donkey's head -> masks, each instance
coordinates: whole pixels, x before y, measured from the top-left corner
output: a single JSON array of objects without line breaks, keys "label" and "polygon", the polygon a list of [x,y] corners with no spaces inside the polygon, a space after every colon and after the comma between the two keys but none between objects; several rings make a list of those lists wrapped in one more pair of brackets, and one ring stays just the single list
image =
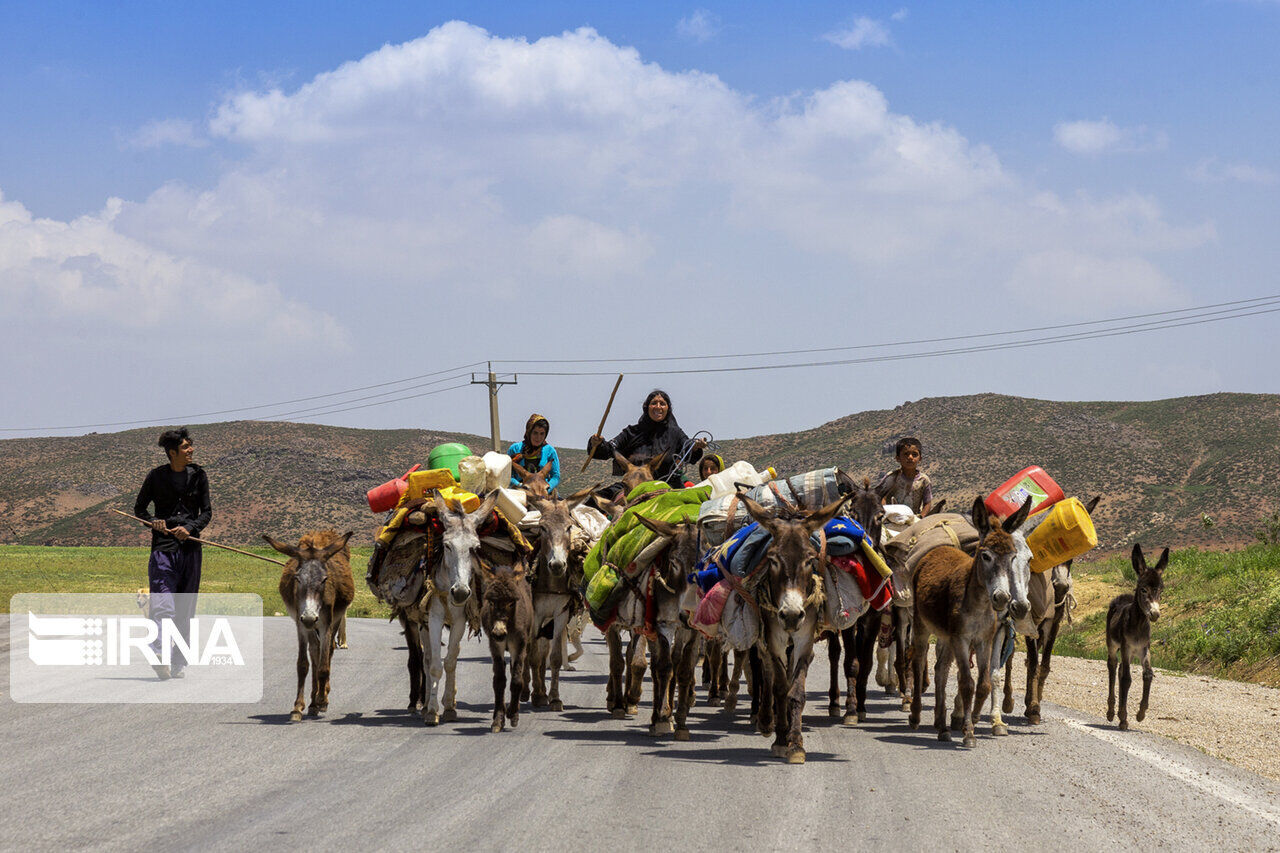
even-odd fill
[{"label": "donkey's head", "polygon": [[502,566],[491,569],[481,561],[478,565],[484,582],[480,614],[481,624],[486,634],[493,639],[500,642],[506,639],[509,632],[526,630],[530,620],[531,604],[531,594],[523,562],[518,557],[516,563],[511,567]]},{"label": "donkey's head", "polygon": [[443,527],[442,539],[443,549],[442,567],[444,574],[443,582],[436,585],[441,588],[447,587],[450,599],[456,605],[463,605],[472,595],[472,579],[479,556],[480,542],[476,527],[490,517],[497,495],[496,491],[487,497],[475,512],[469,514],[456,508],[436,492],[435,501],[439,518]]},{"label": "donkey's head", "polygon": [[1154,566],[1148,566],[1140,545],[1135,543],[1131,556],[1133,568],[1137,576],[1137,581],[1134,600],[1139,610],[1152,622],[1158,621],[1160,613],[1159,600],[1163,590],[1163,573],[1168,562],[1169,548],[1165,547]]},{"label": "donkey's head", "polygon": [[539,511],[541,516],[537,526],[538,558],[547,568],[552,577],[559,578],[564,576],[568,566],[573,521],[572,510],[584,502],[591,494],[591,488],[577,492],[564,500],[556,500],[546,497],[530,496],[530,507]]},{"label": "donkey's head", "polygon": [[846,514],[859,524],[869,535],[873,543],[881,543],[884,509],[880,499],[871,486],[869,479],[864,478],[863,482],[859,484],[841,472],[841,492],[848,495],[848,503]]},{"label": "donkey's head", "polygon": [[[328,536],[305,535],[296,546],[276,541],[271,536],[264,534],[263,538],[276,550],[296,561],[296,566],[286,566],[281,585],[282,594],[291,586],[290,594],[285,599],[286,606],[304,627],[312,629],[319,618],[325,597],[325,587],[328,580],[328,563],[330,559],[347,549],[348,540],[354,533],[349,531],[340,537],[330,531]],[[292,580],[288,579],[292,568]]]},{"label": "donkey's head", "polygon": [[544,497],[549,494],[548,480],[553,466],[550,461],[538,471],[530,471],[518,463],[513,461],[512,470],[521,479],[521,487],[527,491],[530,495]]},{"label": "donkey's head", "polygon": [[615,461],[623,472],[622,481],[624,489],[624,494],[628,494],[640,483],[654,480],[667,456],[665,452],[659,454],[651,458],[647,462],[637,465],[621,453],[615,451],[614,456]]},{"label": "donkey's head", "polygon": [[768,571],[766,583],[783,629],[790,634],[797,631],[804,620],[811,587],[821,558],[810,537],[838,514],[846,500],[843,496],[825,507],[809,513],[798,514],[792,518],[779,518],[758,503],[739,492],[741,501],[751,515],[773,537],[758,570]]},{"label": "donkey's head", "polygon": [[979,580],[988,593],[992,607],[998,612],[1008,610],[1015,619],[1022,619],[1029,610],[1026,578],[1019,589],[1014,579],[1014,563],[1017,556],[1017,547],[1012,534],[1022,525],[1030,511],[1032,500],[1030,496],[1014,514],[1001,523],[990,516],[982,498],[977,497],[973,506],[973,519],[979,538],[973,562]]}]

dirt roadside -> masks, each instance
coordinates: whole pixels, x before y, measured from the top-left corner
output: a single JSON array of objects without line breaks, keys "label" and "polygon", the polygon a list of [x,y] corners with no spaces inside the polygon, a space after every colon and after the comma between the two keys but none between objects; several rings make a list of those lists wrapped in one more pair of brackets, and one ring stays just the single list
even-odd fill
[{"label": "dirt roadside", "polygon": [[[1157,669],[1151,690],[1150,705],[1146,719],[1141,724],[1133,721],[1141,695],[1141,669],[1135,666],[1130,698],[1130,724],[1133,729],[1158,734],[1191,746],[1203,752],[1272,779],[1280,780],[1280,690],[1263,686]],[[1108,675],[1106,661],[1054,656],[1043,700],[1105,718],[1108,687]],[[1022,713],[1025,684],[1025,657],[1021,651],[1015,655],[1013,689],[1016,715]]]}]

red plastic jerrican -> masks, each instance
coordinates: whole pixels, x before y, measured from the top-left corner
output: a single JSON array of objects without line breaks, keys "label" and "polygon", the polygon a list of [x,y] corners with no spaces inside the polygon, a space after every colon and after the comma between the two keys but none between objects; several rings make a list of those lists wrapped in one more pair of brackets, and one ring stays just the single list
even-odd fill
[{"label": "red plastic jerrican", "polygon": [[1029,496],[1033,498],[1031,513],[1033,514],[1048,508],[1064,498],[1064,493],[1060,486],[1038,465],[1032,465],[1020,471],[991,493],[984,502],[989,511],[1002,519],[1011,516],[1019,509]]},{"label": "red plastic jerrican", "polygon": [[366,497],[372,513],[382,513],[394,508],[408,488],[407,479],[409,475],[420,468],[421,464],[415,464],[401,477],[388,481],[368,491]]}]

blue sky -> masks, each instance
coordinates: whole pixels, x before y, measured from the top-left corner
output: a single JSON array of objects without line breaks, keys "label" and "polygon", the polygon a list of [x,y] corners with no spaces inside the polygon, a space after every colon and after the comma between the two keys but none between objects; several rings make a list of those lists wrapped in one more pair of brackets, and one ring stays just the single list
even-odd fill
[{"label": "blue sky", "polygon": [[[17,369],[1,429],[167,419],[335,392],[495,358],[525,375],[503,394],[503,433],[514,439],[529,409],[551,414],[560,443],[581,445],[611,384],[603,377],[535,377],[536,366],[514,360],[737,353],[892,342],[1079,322],[1280,293],[1277,240],[1280,2],[1002,4],[359,4],[3,4],[0,43],[8,80],[0,94],[0,351]],[[661,383],[674,393],[682,423],[728,437],[808,427],[847,413],[929,396],[994,391],[1051,399],[1141,399],[1227,391],[1280,392],[1270,353],[1276,314],[1174,330],[1024,350],[777,372],[631,377],[623,401]],[[485,432],[488,415],[479,389],[461,388],[434,396],[304,418],[361,426],[428,426]],[[300,408],[293,404],[241,413],[261,417]],[[312,402],[342,403],[379,389]]]}]

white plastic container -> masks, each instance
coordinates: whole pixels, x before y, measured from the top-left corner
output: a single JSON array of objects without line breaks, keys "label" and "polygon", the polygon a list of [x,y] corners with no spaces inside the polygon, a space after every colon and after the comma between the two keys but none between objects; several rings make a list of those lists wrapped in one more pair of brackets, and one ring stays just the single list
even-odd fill
[{"label": "white plastic container", "polygon": [[512,458],[504,453],[489,451],[484,454],[483,461],[487,473],[484,492],[500,489],[508,488],[512,475]]},{"label": "white plastic container", "polygon": [[495,507],[509,522],[519,525],[525,518],[528,513],[526,499],[527,493],[522,490],[499,487]]},{"label": "white plastic container", "polygon": [[737,484],[741,483],[751,487],[762,485],[767,483],[775,477],[776,473],[773,468],[768,468],[763,472],[759,472],[749,463],[745,461],[738,461],[721,472],[711,475],[706,482],[712,487],[711,499],[735,493]]},{"label": "white plastic container", "polygon": [[459,484],[463,490],[478,495],[483,495],[488,491],[486,487],[487,472],[484,460],[478,456],[468,456],[458,461],[459,479]]}]

